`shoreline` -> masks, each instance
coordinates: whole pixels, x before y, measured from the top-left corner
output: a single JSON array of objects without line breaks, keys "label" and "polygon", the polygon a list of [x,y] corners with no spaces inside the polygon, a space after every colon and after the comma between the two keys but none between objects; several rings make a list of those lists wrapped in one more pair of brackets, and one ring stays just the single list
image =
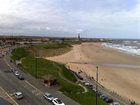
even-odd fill
[{"label": "shoreline", "polygon": [[[52,57],[48,57],[46,58],[57,62],[63,63],[70,67],[70,69],[76,72],[77,72],[80,70],[84,71],[88,75],[94,77],[95,77],[96,71],[96,66],[99,65],[99,82],[108,89],[115,92],[121,96],[122,96],[128,99],[133,100],[140,104],[140,99],[139,101],[140,93],[140,78],[139,80],[140,74],[139,66],[140,64],[140,58],[138,57],[127,54],[120,52],[115,49],[104,47],[106,46],[101,45],[101,43],[84,43],[80,45],[74,45],[74,46],[71,51],[65,54],[58,56]],[[117,67],[104,65],[107,64],[114,64],[130,65],[138,67],[139,68],[127,67]]]},{"label": "shoreline", "polygon": [[[113,47],[115,44],[112,44],[112,45],[107,43],[102,43],[101,45],[107,48],[110,48],[115,50],[121,53],[124,53],[135,57],[139,57],[140,58],[140,54],[139,51],[135,49],[131,49],[131,48],[128,50],[128,49],[123,49],[122,47],[116,47],[117,46]],[[132,50],[135,50],[135,51],[132,51]],[[130,50],[130,51],[129,50]],[[137,52],[136,52],[137,51]]]}]

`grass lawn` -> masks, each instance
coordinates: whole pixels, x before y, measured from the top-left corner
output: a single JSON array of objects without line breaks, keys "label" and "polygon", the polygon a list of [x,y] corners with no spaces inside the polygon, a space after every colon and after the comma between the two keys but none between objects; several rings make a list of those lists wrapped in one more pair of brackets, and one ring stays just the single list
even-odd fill
[{"label": "grass lawn", "polygon": [[[68,96],[82,105],[95,105],[95,93],[88,89],[88,91],[89,92],[83,93],[84,91],[83,87],[79,86],[76,82],[76,78],[71,72],[67,70],[63,64],[61,64],[48,60],[41,58],[37,58],[37,74],[38,78],[41,78],[42,76],[50,74],[55,76],[57,78],[58,82],[61,86],[61,87],[60,91],[64,93],[64,94]],[[23,59],[22,60],[22,65],[21,65],[24,70],[34,76],[36,76],[36,71],[35,67],[36,63],[36,59],[34,56],[30,56],[33,55],[29,50],[28,52],[28,48],[18,48],[12,51],[13,56],[12,54],[12,59],[16,60],[16,59],[20,60],[18,59],[25,58]],[[106,105],[108,104],[104,103],[100,98],[99,100],[99,104],[97,105]],[[40,46],[42,45],[37,45]],[[55,46],[54,48],[56,48]]]},{"label": "grass lawn", "polygon": [[49,44],[44,44],[32,45],[28,47],[28,51],[33,54],[40,57],[47,57],[56,56],[66,53],[70,51],[72,47],[70,44],[64,43],[59,44],[55,43],[47,43]]}]

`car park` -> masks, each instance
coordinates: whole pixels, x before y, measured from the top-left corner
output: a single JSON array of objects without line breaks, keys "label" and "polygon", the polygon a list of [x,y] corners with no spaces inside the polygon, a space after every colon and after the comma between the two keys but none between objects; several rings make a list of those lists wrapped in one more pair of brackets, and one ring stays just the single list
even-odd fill
[{"label": "car park", "polygon": [[65,105],[60,99],[56,98],[55,97],[52,101],[53,105]]},{"label": "car park", "polygon": [[16,99],[22,99],[23,97],[23,96],[22,92],[15,92],[14,95]]},{"label": "car park", "polygon": [[50,93],[46,92],[45,92],[43,96],[44,96],[44,98],[51,102],[54,98]]}]

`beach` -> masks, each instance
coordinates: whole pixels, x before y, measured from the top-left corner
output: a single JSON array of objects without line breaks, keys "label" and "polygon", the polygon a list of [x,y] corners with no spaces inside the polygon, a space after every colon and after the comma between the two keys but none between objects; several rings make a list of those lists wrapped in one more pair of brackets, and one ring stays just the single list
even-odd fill
[{"label": "beach", "polygon": [[46,57],[46,59],[49,59],[58,62],[63,63],[70,67],[70,69],[76,72],[79,72],[80,70],[86,73],[87,75],[95,78],[96,72],[96,66],[100,67],[99,68],[99,83],[101,84],[108,89],[115,92],[121,96],[126,98],[127,99],[133,100],[140,104],[140,98],[139,100],[140,94],[140,58],[139,56],[135,56],[121,52],[118,50],[110,48],[108,48],[104,46],[100,43],[83,43],[79,45],[74,45],[71,51],[62,55],[53,57]]}]

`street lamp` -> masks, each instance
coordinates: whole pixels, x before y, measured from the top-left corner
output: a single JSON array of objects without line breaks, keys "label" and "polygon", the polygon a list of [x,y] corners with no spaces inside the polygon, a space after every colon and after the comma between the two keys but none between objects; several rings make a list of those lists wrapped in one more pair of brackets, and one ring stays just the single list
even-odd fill
[{"label": "street lamp", "polygon": [[38,77],[37,74],[37,56],[35,57],[36,63],[36,79]]},{"label": "street lamp", "polygon": [[34,52],[35,62],[35,77],[38,78],[38,70],[37,72],[38,68],[37,70],[38,66],[37,64],[38,62],[38,53],[36,49],[34,49],[35,53]]},{"label": "street lamp", "polygon": [[38,77],[38,58],[42,57],[41,56],[40,51],[37,51],[36,49],[35,56],[35,61],[36,65],[35,63],[36,69],[36,74],[35,75],[37,79]]},{"label": "street lamp", "polygon": [[96,105],[98,105],[98,66],[96,66],[96,71],[97,69],[96,74]]}]

